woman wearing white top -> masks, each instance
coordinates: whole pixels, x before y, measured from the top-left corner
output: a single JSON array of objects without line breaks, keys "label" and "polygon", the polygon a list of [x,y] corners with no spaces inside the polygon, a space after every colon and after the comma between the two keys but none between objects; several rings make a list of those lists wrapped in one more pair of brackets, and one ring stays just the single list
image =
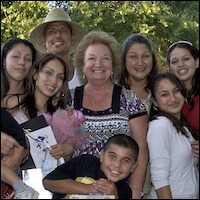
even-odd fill
[{"label": "woman wearing white top", "polygon": [[199,161],[197,157],[195,157],[192,151],[191,143],[194,139],[189,129],[189,127],[181,114],[181,110],[185,101],[185,92],[179,80],[171,73],[165,72],[167,73],[160,73],[154,77],[151,83],[151,90],[153,105],[150,112],[150,119],[147,137],[147,141],[149,149],[151,178],[152,186],[148,199],[197,199],[199,195],[199,178],[198,165]]}]

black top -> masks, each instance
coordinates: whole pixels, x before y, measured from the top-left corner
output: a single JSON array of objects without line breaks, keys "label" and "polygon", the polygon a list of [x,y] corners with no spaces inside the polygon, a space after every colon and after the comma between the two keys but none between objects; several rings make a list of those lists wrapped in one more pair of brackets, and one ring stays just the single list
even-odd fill
[{"label": "black top", "polygon": [[6,133],[16,139],[20,145],[26,148],[27,148],[26,144],[26,140],[24,131],[23,130],[18,123],[6,109],[1,107],[1,131],[5,132]]},{"label": "black top", "polygon": [[[56,169],[47,175],[44,179],[55,180],[71,179],[75,180],[78,177],[89,177],[94,179],[97,180],[101,178],[106,178],[103,172],[101,171],[100,166],[100,162],[99,158],[89,154],[85,154],[80,156],[72,158],[72,159],[56,168]],[[127,178],[122,180],[118,182],[116,182],[116,185],[118,192],[119,199],[132,199],[132,194],[131,189],[128,184],[128,176]],[[58,199],[63,198],[68,194],[64,194],[54,193],[53,195],[53,199]]]},{"label": "black top", "polygon": [[82,107],[83,99],[84,85],[82,86],[76,87],[75,91],[74,102],[74,108],[80,110],[82,110],[83,114],[86,114],[91,115],[95,113],[96,114],[101,115],[110,114],[111,109],[112,111],[112,113],[119,113],[120,109],[120,97],[122,88],[120,86],[116,85],[114,85],[114,89],[113,92],[111,108],[109,108],[103,111],[96,111],[94,112]]}]

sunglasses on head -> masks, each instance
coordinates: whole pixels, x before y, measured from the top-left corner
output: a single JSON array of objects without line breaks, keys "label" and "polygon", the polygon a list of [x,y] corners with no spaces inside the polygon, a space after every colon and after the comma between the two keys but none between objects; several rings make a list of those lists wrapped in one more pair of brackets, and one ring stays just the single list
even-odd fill
[{"label": "sunglasses on head", "polygon": [[168,51],[174,47],[175,46],[179,44],[186,44],[192,46],[194,45],[190,42],[188,41],[178,41],[176,42],[171,45],[170,46],[168,49]]}]

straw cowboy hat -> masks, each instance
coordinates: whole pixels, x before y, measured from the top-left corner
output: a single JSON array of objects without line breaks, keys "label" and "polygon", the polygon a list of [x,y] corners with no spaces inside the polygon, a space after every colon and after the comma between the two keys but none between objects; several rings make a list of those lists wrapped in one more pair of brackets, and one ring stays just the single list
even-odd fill
[{"label": "straw cowboy hat", "polygon": [[39,25],[31,32],[30,37],[30,41],[32,42],[36,49],[43,53],[46,53],[47,51],[45,43],[43,39],[44,33],[44,31],[47,25],[52,22],[65,22],[70,25],[72,29],[72,34],[74,39],[73,46],[73,47],[77,46],[80,41],[86,34],[86,30],[78,24],[72,21],[71,20],[70,16],[68,14],[65,10],[59,8],[55,8],[50,11],[46,17],[44,23],[43,23]]}]

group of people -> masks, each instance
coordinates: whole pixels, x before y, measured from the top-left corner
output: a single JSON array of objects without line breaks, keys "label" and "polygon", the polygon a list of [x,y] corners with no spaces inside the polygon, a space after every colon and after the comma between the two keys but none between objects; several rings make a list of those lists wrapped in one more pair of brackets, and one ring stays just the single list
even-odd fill
[{"label": "group of people", "polygon": [[[199,197],[199,173],[198,169],[199,161],[199,50],[191,43],[187,41],[179,41],[171,45],[167,51],[167,62],[169,66],[169,72],[158,72],[155,52],[149,39],[142,34],[133,34],[126,38],[121,48],[116,39],[112,36],[103,31],[90,31],[89,33],[77,23],[73,22],[64,10],[56,8],[50,11],[45,19],[44,23],[35,28],[30,35],[30,41],[17,38],[11,39],[4,44],[1,54],[1,107],[11,114],[15,121],[21,124],[44,113],[54,114],[57,109],[65,109],[67,105],[82,112],[87,120],[83,124],[86,140],[78,149],[73,143],[65,142],[51,146],[50,154],[57,159],[63,157],[66,161],[42,179],[45,188],[54,194],[53,199],[62,198],[69,194],[96,194],[113,195],[117,198],[124,199],[139,199],[144,198],[163,199],[182,198],[195,199]],[[5,199],[10,190],[10,198],[36,198],[38,192],[23,183],[20,178],[20,166],[27,162],[30,148],[27,140],[23,137],[24,144],[10,142],[9,130],[1,129],[1,141],[2,167],[1,174],[5,175],[5,166],[7,166],[18,175],[12,181],[6,176],[1,176],[1,197]],[[14,150],[19,150],[20,145],[23,149],[15,159],[6,162],[7,157],[12,157]],[[76,181],[80,177],[87,177],[95,180],[88,184]],[[23,136],[23,130],[15,129]],[[37,50],[42,54],[38,59]],[[9,190],[2,190],[6,185]]]}]

